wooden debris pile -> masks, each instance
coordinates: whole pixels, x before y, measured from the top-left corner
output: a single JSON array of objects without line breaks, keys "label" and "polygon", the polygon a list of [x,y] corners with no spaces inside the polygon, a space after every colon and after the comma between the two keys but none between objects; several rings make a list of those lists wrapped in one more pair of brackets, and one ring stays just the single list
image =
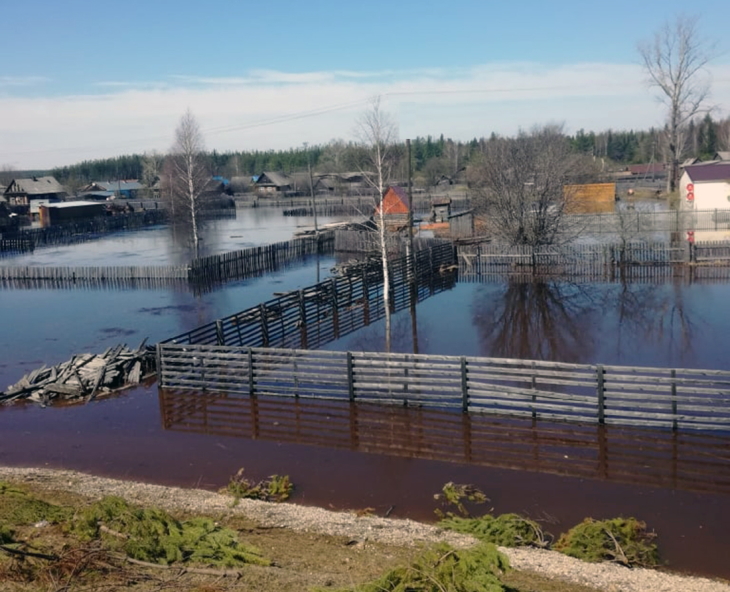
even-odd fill
[{"label": "wooden debris pile", "polygon": [[74,400],[85,399],[87,403],[99,394],[104,394],[123,387],[138,384],[142,379],[155,371],[155,359],[154,352],[145,347],[145,339],[136,350],[132,350],[124,344],[109,348],[102,355],[88,354],[75,355],[68,361],[49,368],[44,366],[26,375],[19,381],[0,394],[0,403],[6,404],[20,400],[31,400],[45,406],[54,400]]}]

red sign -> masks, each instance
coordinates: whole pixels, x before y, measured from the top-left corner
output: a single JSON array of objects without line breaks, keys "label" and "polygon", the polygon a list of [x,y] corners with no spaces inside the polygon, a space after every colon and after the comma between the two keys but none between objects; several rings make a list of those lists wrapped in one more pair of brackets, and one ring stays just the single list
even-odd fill
[{"label": "red sign", "polygon": [[693,192],[694,188],[694,185],[691,183],[687,185],[686,188],[688,192]]},{"label": "red sign", "polygon": [[695,235],[694,231],[690,230],[686,232],[687,240],[690,243],[694,243],[695,239]]},{"label": "red sign", "polygon": [[692,202],[694,201],[694,194],[693,192],[689,192],[686,197],[687,201]]}]

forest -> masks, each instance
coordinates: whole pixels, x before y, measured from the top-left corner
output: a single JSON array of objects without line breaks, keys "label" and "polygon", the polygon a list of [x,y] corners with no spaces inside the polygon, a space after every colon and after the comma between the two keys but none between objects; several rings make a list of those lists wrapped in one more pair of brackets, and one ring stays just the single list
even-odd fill
[{"label": "forest", "polygon": [[[338,173],[359,170],[361,146],[354,142],[333,139],[328,144],[275,151],[249,151],[219,152],[214,150],[207,155],[211,174],[228,178],[253,176],[265,171],[280,171],[288,174],[299,171],[306,171],[310,163],[315,173]],[[564,136],[573,152],[603,159],[612,170],[620,170],[631,164],[666,161],[665,134],[661,127],[644,130],[588,132],[582,129]],[[488,138],[477,138],[465,142],[434,136],[418,137],[412,140],[412,162],[415,174],[425,186],[433,184],[444,176],[452,177],[465,168],[476,153],[483,153],[488,142],[496,140],[498,136],[494,133]],[[63,184],[80,185],[96,180],[148,179],[161,169],[162,155],[133,154],[83,162],[53,169],[50,173]],[[730,149],[730,117],[716,121],[709,113],[700,119],[691,121],[686,129],[683,155],[707,160],[718,151]],[[401,141],[396,150],[395,177],[405,177],[405,143]],[[150,172],[150,161],[157,163]]]}]

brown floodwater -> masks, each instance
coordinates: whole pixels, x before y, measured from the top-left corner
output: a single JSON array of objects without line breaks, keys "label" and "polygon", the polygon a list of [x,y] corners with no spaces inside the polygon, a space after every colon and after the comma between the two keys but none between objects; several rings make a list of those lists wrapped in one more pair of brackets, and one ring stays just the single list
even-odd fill
[{"label": "brown floodwater", "polygon": [[545,521],[546,529],[557,534],[588,517],[637,516],[657,532],[661,553],[672,569],[730,579],[728,528],[730,519],[730,437],[633,429],[584,426],[479,417],[443,412],[344,404],[161,392],[153,385],[87,405],[47,408],[23,406],[0,409],[0,465],[70,468],[107,476],[189,487],[220,488],[241,466],[252,479],[275,473],[290,475],[297,487],[292,502],[341,509],[373,508],[381,515],[393,507],[391,516],[434,520],[434,496],[447,481],[475,484],[486,492],[496,513],[517,512]]}]

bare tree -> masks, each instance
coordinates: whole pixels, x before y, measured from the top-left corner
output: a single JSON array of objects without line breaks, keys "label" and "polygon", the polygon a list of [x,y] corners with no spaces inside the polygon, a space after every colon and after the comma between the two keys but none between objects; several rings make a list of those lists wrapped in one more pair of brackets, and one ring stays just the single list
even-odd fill
[{"label": "bare tree", "polygon": [[181,118],[175,133],[175,140],[165,164],[169,161],[168,178],[174,222],[183,222],[189,224],[194,247],[197,253],[200,240],[199,231],[199,216],[202,204],[202,197],[210,182],[211,178],[204,155],[204,141],[197,120],[189,109]]},{"label": "bare tree", "polygon": [[[397,127],[391,116],[382,110],[379,97],[373,99],[368,110],[363,113],[357,123],[357,134],[362,145],[365,162],[361,166],[361,172],[373,172],[372,177],[366,173],[364,177],[377,191],[376,197],[378,205],[384,196],[394,165],[395,146],[397,139]],[[385,348],[388,353],[391,349],[391,315],[389,265],[388,258],[386,229],[384,208],[380,207],[378,211],[378,238],[384,279],[383,292],[385,319]]]},{"label": "bare tree", "polygon": [[679,162],[684,148],[686,125],[696,114],[706,109],[706,102],[710,93],[710,79],[704,68],[713,57],[714,48],[698,30],[698,18],[679,15],[673,23],[667,22],[654,36],[652,40],[640,43],[638,49],[650,87],[656,87],[661,91],[660,100],[668,106],[667,121],[665,131],[670,161],[670,169],[667,181],[667,192],[674,192],[679,181]]},{"label": "bare tree", "polygon": [[562,238],[571,238],[566,206],[571,198],[565,185],[593,180],[593,174],[586,174],[586,157],[571,153],[568,139],[563,135],[561,127],[545,126],[528,133],[522,132],[515,138],[494,137],[485,143],[480,156],[470,171],[470,183],[474,191],[473,203],[477,212],[485,217],[493,235],[507,244],[536,247],[554,243]]},{"label": "bare tree", "polygon": [[0,186],[7,186],[17,177],[17,172],[13,166],[8,164],[0,165]]}]

